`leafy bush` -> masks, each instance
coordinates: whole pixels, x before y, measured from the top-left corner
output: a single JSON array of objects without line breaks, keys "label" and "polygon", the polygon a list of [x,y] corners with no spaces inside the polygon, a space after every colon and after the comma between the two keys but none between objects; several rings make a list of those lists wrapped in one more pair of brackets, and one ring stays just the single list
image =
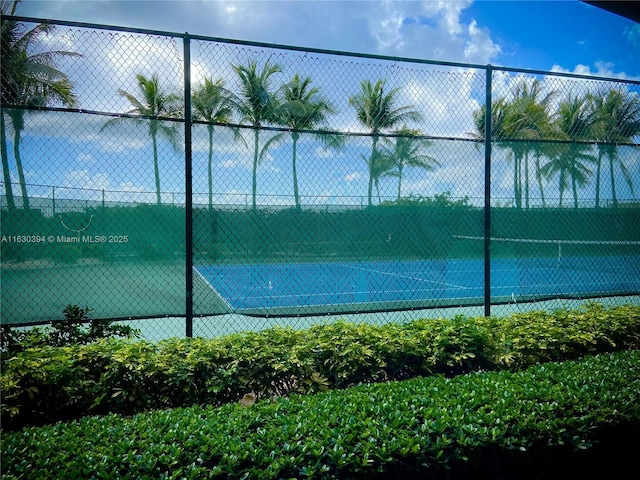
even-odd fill
[{"label": "leafy bush", "polygon": [[48,479],[53,471],[59,478],[146,478],[255,479],[301,478],[328,479],[436,478],[444,480],[467,478],[580,479],[623,478],[634,465],[640,422],[640,350],[591,356],[579,361],[540,364],[518,372],[482,372],[448,378],[441,375],[402,381],[360,386],[313,395],[286,397],[258,402],[249,408],[233,403],[220,408],[198,407],[150,412],[130,417],[119,416],[89,417],[76,421],[2,434],[3,479]]},{"label": "leafy bush", "polygon": [[469,197],[465,196],[460,198],[454,199],[450,191],[447,191],[439,194],[436,194],[432,197],[425,197],[421,195],[417,195],[411,194],[407,197],[396,200],[387,200],[382,202],[381,206],[412,206],[433,207],[456,208],[474,208],[469,202]]},{"label": "leafy bush", "polygon": [[70,304],[63,311],[66,320],[54,322],[48,327],[43,328],[37,327],[26,329],[17,330],[5,325],[1,326],[1,352],[3,361],[26,349],[47,346],[62,346],[74,344],[86,344],[100,339],[114,337],[135,338],[139,336],[139,331],[128,326],[115,324],[108,320],[99,320],[89,319],[90,308],[83,308]]},{"label": "leafy bush", "polygon": [[123,413],[130,414],[146,410],[202,404],[218,405],[238,401],[248,394],[260,399],[299,393],[312,393],[358,385],[439,374],[450,377],[474,371],[504,369],[515,371],[538,363],[573,359],[604,352],[640,348],[640,306],[604,307],[595,303],[579,310],[517,314],[508,317],[472,318],[461,316],[448,320],[419,320],[402,325],[390,324],[380,326],[340,322],[299,331],[280,327],[258,332],[231,335],[213,339],[172,339],[156,343],[114,339],[62,347],[29,348],[4,361],[1,375],[3,428],[8,429],[75,418],[89,414]]},{"label": "leafy bush", "polygon": [[590,303],[585,308],[572,310],[560,309],[553,312],[533,312],[514,315],[507,317],[493,317],[487,320],[492,336],[490,348],[493,356],[493,363],[502,367],[515,369],[525,367],[539,362],[568,360],[595,353],[640,348],[640,307],[631,305],[606,308],[600,303]]}]

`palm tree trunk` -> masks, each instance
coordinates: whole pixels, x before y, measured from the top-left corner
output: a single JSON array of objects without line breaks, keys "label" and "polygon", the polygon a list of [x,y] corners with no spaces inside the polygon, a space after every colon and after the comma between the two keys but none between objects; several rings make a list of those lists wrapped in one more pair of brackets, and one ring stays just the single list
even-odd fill
[{"label": "palm tree trunk", "polygon": [[609,160],[610,164],[611,182],[611,186],[613,205],[614,208],[617,208],[618,206],[616,191],[615,185],[614,170],[614,166],[613,155],[610,155]]},{"label": "palm tree trunk", "polygon": [[401,198],[401,194],[402,174],[402,166],[399,166],[398,169],[398,184],[397,197],[397,201],[399,202]]},{"label": "palm tree trunk", "polygon": [[601,168],[603,153],[602,148],[598,146],[598,158],[596,170],[596,185],[595,200],[595,204],[596,208],[600,208],[600,194],[601,172]]},{"label": "palm tree trunk", "polygon": [[300,210],[299,193],[298,189],[297,172],[297,142],[299,137],[299,133],[293,131],[292,137],[293,143],[292,166],[293,185],[295,206],[296,210]]},{"label": "palm tree trunk", "polygon": [[577,184],[575,174],[575,162],[572,162],[572,170],[571,174],[572,184],[572,189],[574,200],[574,209],[577,210],[578,208]]},{"label": "palm tree trunk", "polygon": [[5,186],[5,193],[7,200],[7,207],[10,212],[14,212],[16,209],[13,194],[9,167],[5,126],[4,113],[0,107],[0,143],[3,178]]},{"label": "palm tree trunk", "polygon": [[372,139],[373,144],[372,145],[372,151],[371,158],[369,164],[369,171],[368,194],[368,206],[371,208],[372,204],[373,184],[375,168],[375,161],[377,154],[377,148],[378,136],[374,135]]},{"label": "palm tree trunk", "polygon": [[520,173],[519,168],[520,160],[518,155],[514,155],[514,196],[516,208],[521,209],[521,200],[520,179]]},{"label": "palm tree trunk", "polygon": [[524,175],[525,187],[525,202],[526,208],[528,211],[530,207],[529,196],[529,155],[528,150],[525,154],[525,171]]},{"label": "palm tree trunk", "polygon": [[258,157],[259,135],[259,129],[257,126],[254,130],[254,155],[252,173],[252,207],[253,211],[257,211],[257,175]]},{"label": "palm tree trunk", "polygon": [[156,133],[152,133],[153,154],[154,166],[154,174],[156,190],[156,201],[157,205],[161,205],[161,191],[159,170]]},{"label": "palm tree trunk", "polygon": [[546,203],[545,199],[543,186],[542,181],[542,177],[540,163],[540,155],[536,153],[536,177],[537,179],[540,192],[542,204],[542,208],[546,208]]},{"label": "palm tree trunk", "polygon": [[213,210],[213,189],[212,166],[213,142],[213,132],[214,130],[213,125],[208,125],[209,140],[208,163],[208,203],[209,213]]},{"label": "palm tree trunk", "polygon": [[20,140],[21,142],[20,130],[14,126],[14,156],[22,195],[23,209],[28,210],[30,209],[30,205],[26,188],[26,184],[24,174],[20,153]]}]

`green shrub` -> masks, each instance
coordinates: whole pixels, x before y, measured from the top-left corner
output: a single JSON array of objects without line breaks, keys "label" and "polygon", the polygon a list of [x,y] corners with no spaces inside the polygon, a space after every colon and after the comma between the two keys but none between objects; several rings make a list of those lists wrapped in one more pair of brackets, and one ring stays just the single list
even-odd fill
[{"label": "green shrub", "polygon": [[440,375],[403,381],[360,386],[313,395],[297,395],[261,401],[250,407],[230,403],[220,408],[198,407],[150,412],[131,417],[108,415],[2,434],[2,474],[5,479],[49,479],[53,471],[58,478],[133,478],[264,479],[295,478],[333,479],[436,478],[441,480],[515,478],[524,480],[566,478],[619,478],[635,463],[634,451],[640,431],[640,350],[591,356],[579,361],[541,364],[519,372],[482,372],[448,378]]},{"label": "green shrub", "polygon": [[44,346],[62,346],[76,344],[86,344],[100,339],[116,337],[135,338],[139,336],[139,331],[129,326],[116,324],[108,320],[97,320],[89,318],[90,308],[83,308],[70,304],[63,311],[66,320],[52,322],[50,326],[44,328],[38,327],[17,330],[3,324],[0,328],[1,337],[0,348],[3,361],[28,348],[36,348]]},{"label": "green shrub", "polygon": [[450,377],[474,371],[505,369],[516,371],[538,363],[567,360],[604,352],[640,348],[640,306],[604,307],[592,304],[574,311],[535,312],[500,318],[470,318],[461,316],[448,320],[419,320],[402,325],[390,324],[379,326],[341,322],[298,331],[280,327],[258,332],[231,335],[213,339],[173,339],[156,343],[111,339],[59,348],[47,347],[28,348],[3,361],[0,377],[2,393],[2,426],[6,429],[112,412],[131,414],[145,410],[203,404],[219,405],[238,401],[248,394],[260,399],[299,393],[311,393],[363,384],[440,374]]},{"label": "green shrub", "polygon": [[640,347],[640,307],[631,305],[605,308],[601,303],[590,303],[583,308],[574,310],[560,309],[550,313],[539,311],[512,315],[508,317],[493,317],[488,320],[492,338],[487,350],[493,355],[493,362],[498,366],[510,368],[521,368],[538,362],[567,360],[595,353],[636,348]]}]

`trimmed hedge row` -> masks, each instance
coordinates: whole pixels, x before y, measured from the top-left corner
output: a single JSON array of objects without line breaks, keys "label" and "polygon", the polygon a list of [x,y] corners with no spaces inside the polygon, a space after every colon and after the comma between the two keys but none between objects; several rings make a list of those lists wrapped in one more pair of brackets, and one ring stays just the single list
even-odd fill
[{"label": "trimmed hedge row", "polygon": [[52,426],[26,428],[21,432],[2,433],[3,479],[79,478],[122,478],[275,479],[283,478],[348,479],[413,478],[462,479],[517,478],[522,480],[579,478],[584,479],[618,478],[632,466],[640,428],[640,350],[599,355],[562,363],[540,364],[518,372],[482,372],[448,378],[440,376],[360,386],[313,395],[296,395],[261,401],[248,408],[234,403],[219,408],[199,407],[142,413],[130,418],[118,415],[91,417]]},{"label": "trimmed hedge row", "polygon": [[14,429],[95,414],[117,413],[130,414],[147,410],[203,404],[219,405],[238,401],[248,394],[261,398],[345,388],[355,385],[439,374],[450,376],[480,370],[519,369],[541,362],[560,361],[603,352],[640,348],[640,306],[625,306],[605,308],[597,303],[578,310],[516,314],[508,317],[470,318],[461,316],[448,320],[418,320],[405,324],[367,325],[341,322],[298,331],[288,328],[276,328],[256,333],[237,334],[213,339],[175,339],[154,343],[142,341],[110,340],[84,345],[27,349],[4,362],[0,376],[2,395],[2,425],[4,429]]}]

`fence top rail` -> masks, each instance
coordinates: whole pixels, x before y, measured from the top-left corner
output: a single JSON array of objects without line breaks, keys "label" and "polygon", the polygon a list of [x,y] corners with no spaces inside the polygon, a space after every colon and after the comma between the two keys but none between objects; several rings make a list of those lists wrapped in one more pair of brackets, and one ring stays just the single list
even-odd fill
[{"label": "fence top rail", "polygon": [[502,66],[455,62],[440,61],[406,57],[401,57],[334,50],[270,43],[199,35],[193,34],[129,27],[82,22],[38,18],[34,17],[14,16],[2,16],[2,21],[12,21],[32,23],[41,23],[71,27],[114,31],[179,38],[186,40],[192,40],[211,41],[221,43],[244,45],[265,48],[340,56],[345,56],[386,61],[421,64],[473,69],[488,71],[498,71],[571,78],[578,79],[640,85],[640,80],[579,74],[567,72],[559,72]]}]

